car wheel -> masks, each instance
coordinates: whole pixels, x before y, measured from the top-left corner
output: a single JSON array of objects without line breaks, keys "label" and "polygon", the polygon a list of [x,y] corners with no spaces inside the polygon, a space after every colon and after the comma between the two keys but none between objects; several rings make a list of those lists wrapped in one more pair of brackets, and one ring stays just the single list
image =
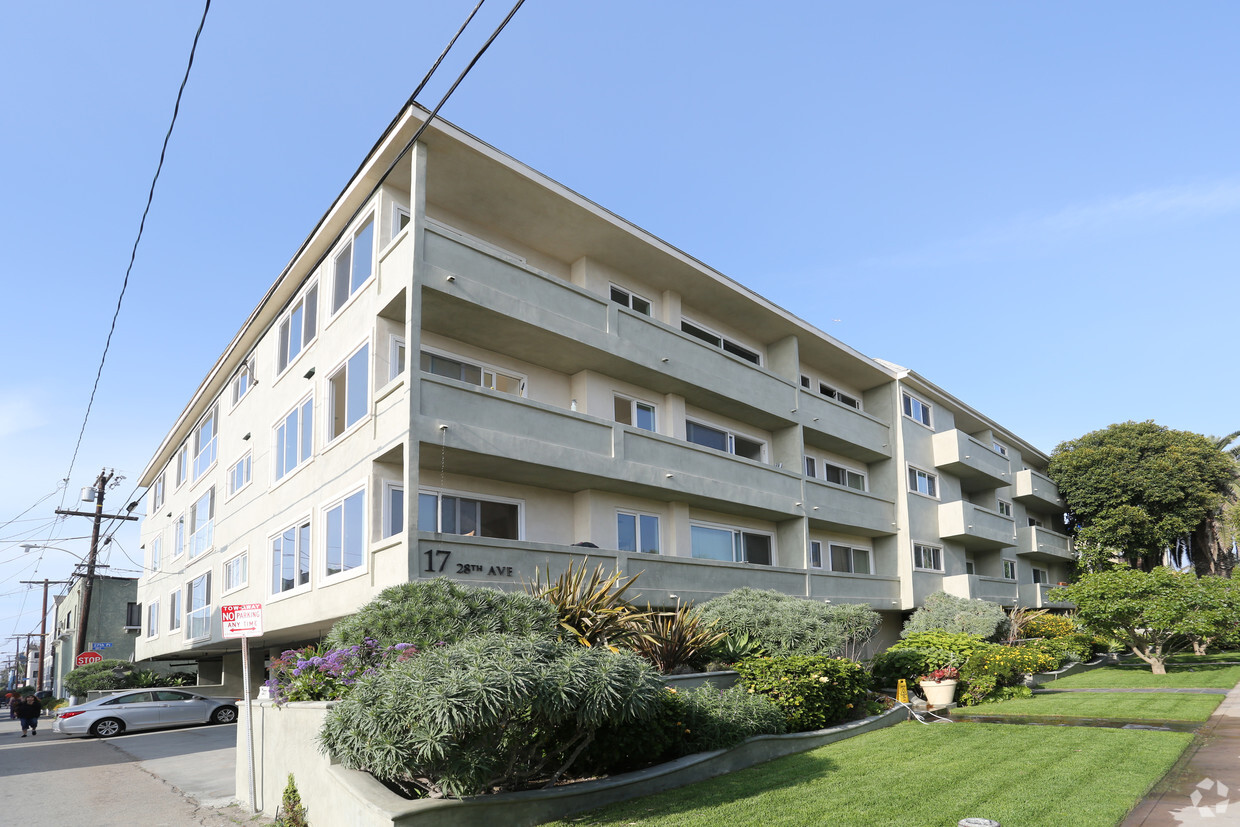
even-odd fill
[{"label": "car wheel", "polygon": [[90,733],[98,737],[108,737],[120,734],[124,729],[124,725],[122,721],[114,718],[106,718],[98,721],[91,726]]},{"label": "car wheel", "polygon": [[237,708],[225,706],[217,708],[211,715],[211,722],[217,724],[236,723],[238,716]]}]

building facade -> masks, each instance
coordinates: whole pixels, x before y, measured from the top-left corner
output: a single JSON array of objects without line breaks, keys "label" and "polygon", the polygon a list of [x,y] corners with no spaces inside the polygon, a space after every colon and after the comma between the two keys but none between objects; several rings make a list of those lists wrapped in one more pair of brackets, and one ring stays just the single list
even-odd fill
[{"label": "building facade", "polygon": [[236,673],[238,642],[222,640],[218,608],[233,603],[263,603],[265,635],[256,645],[272,653],[319,637],[386,586],[437,575],[509,590],[584,557],[641,577],[633,588],[654,605],[706,600],[745,585],[818,600],[868,604],[883,614],[889,640],[904,616],[935,590],[1014,605],[1047,606],[1046,584],[1065,580],[1072,561],[1057,490],[1045,474],[1047,456],[911,370],[865,356],[658,239],[451,125],[437,120],[410,146],[426,112],[411,106],[396,119],[235,336],[164,439],[142,476],[150,498],[141,534],[147,569],[138,586],[145,622],[136,656],[216,661],[226,682]]},{"label": "building facade", "polygon": [[[138,597],[138,579],[97,575],[93,583],[86,632],[86,651],[97,651],[104,659],[134,660],[136,641],[143,631],[143,619]],[[50,684],[45,679],[45,686],[63,698],[63,677],[74,669],[76,637],[81,618],[82,598],[85,581],[84,577],[75,577],[67,594],[56,598],[54,633],[50,631],[48,643],[53,675]]]}]

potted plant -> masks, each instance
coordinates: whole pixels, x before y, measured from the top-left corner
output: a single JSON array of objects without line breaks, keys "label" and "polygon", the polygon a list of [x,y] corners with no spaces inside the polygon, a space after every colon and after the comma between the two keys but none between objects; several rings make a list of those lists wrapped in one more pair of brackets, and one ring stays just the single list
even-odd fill
[{"label": "potted plant", "polygon": [[946,706],[953,701],[959,675],[958,668],[949,665],[937,669],[919,678],[919,685],[929,705],[934,706]]}]

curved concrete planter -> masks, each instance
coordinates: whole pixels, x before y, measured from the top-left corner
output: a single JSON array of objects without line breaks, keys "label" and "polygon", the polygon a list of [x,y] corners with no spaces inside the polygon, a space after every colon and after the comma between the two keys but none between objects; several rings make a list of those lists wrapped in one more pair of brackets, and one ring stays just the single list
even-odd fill
[{"label": "curved concrete planter", "polygon": [[[256,711],[256,770],[259,780],[259,808],[273,816],[289,772],[293,772],[312,824],[349,824],[358,827],[485,827],[534,825],[586,810],[679,787],[905,721],[908,712],[900,707],[879,715],[818,731],[776,736],[755,736],[730,749],[692,755],[647,769],[593,781],[564,785],[550,789],[470,798],[410,801],[396,794],[366,773],[349,770],[317,751],[316,737],[329,703],[291,704],[281,708],[265,702]],[[249,789],[244,760],[238,762],[237,791]],[[238,728],[238,743],[244,751],[244,720]]]}]

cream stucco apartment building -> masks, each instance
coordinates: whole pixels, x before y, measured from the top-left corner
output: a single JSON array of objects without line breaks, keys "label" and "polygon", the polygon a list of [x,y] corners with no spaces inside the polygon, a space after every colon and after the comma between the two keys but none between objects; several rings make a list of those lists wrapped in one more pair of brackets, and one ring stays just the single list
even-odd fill
[{"label": "cream stucco apartment building", "polygon": [[1066,579],[1072,560],[1056,486],[1044,475],[1047,456],[913,371],[863,355],[660,240],[444,121],[436,120],[402,156],[426,112],[414,105],[402,111],[232,340],[161,443],[142,477],[150,501],[141,532],[147,569],[138,586],[144,617],[137,658],[199,657],[204,679],[238,680],[238,645],[221,639],[220,605],[263,603],[265,634],[257,646],[268,653],[315,640],[386,586],[436,575],[508,590],[582,556],[641,577],[634,589],[656,606],[704,600],[745,585],[823,601],[869,604],[884,615],[884,636],[894,638],[904,614],[937,590],[1014,605],[1047,606],[1047,586]]}]

